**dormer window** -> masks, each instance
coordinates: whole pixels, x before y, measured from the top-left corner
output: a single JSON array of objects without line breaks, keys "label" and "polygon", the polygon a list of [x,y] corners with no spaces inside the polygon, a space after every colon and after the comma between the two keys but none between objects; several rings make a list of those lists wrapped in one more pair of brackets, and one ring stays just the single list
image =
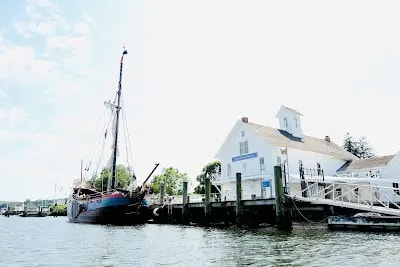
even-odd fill
[{"label": "dormer window", "polygon": [[295,110],[284,106],[282,106],[276,116],[279,120],[279,129],[285,131],[295,137],[302,139],[305,137],[301,128],[301,121],[300,121],[302,114]]}]

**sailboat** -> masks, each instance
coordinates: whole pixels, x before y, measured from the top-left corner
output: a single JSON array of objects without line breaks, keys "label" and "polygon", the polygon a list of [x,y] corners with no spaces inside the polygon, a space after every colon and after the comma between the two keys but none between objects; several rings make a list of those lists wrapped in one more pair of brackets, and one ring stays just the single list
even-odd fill
[{"label": "sailboat", "polygon": [[[141,223],[145,222],[151,212],[149,212],[147,198],[149,194],[149,188],[146,183],[158,166],[158,163],[145,180],[141,186],[136,186],[136,178],[133,171],[131,182],[135,184],[129,188],[122,188],[118,182],[117,167],[119,123],[120,119],[122,85],[121,84],[123,64],[124,56],[128,54],[124,47],[120,62],[120,68],[118,89],[114,103],[107,102],[112,106],[113,118],[113,126],[112,154],[109,162],[111,163],[111,174],[107,184],[107,189],[103,192],[103,186],[100,191],[83,180],[82,175],[82,166],[81,169],[81,180],[78,184],[74,186],[67,204],[67,215],[70,222],[79,223],[86,223],[109,224],[121,225]],[[107,136],[107,130],[104,135]]]}]

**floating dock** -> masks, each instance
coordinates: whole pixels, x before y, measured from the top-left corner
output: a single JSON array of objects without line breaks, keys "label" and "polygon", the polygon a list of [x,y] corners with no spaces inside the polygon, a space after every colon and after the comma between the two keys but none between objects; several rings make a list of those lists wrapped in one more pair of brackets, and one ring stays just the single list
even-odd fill
[{"label": "floating dock", "polygon": [[328,218],[328,228],[331,230],[343,230],[366,231],[373,231],[396,232],[400,232],[400,217],[394,216],[385,216],[375,213],[360,213],[350,217],[344,216],[332,216]]}]

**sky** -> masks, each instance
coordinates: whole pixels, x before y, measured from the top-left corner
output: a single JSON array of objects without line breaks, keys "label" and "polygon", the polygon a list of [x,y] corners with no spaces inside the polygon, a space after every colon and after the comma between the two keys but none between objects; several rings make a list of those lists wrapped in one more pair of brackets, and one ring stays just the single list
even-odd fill
[{"label": "sky", "polygon": [[355,136],[365,136],[378,155],[394,154],[400,150],[398,117],[400,113],[400,34],[400,1],[223,1],[77,1],[16,1],[0,0],[0,200],[40,199],[67,196],[74,180],[80,177],[80,162],[88,163],[104,113],[104,101],[111,100],[118,86],[119,62],[124,45],[129,52],[124,61],[123,84],[124,101],[136,175],[142,182],[156,162],[161,164],[155,175],[170,165],[188,174],[194,188],[195,178],[205,164],[211,161],[236,121],[246,115],[250,121],[278,128],[276,114],[282,105],[296,109],[304,115],[301,119],[305,135],[322,138],[329,134],[332,141],[341,144],[346,131]]}]

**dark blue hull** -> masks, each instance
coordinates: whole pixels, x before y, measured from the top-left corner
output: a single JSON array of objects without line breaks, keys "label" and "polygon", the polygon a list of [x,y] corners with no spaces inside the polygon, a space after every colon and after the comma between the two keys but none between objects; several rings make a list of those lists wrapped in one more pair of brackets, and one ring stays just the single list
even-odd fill
[{"label": "dark blue hull", "polygon": [[67,214],[70,222],[77,223],[111,224],[116,225],[128,225],[144,223],[148,220],[148,215],[149,213],[147,207],[142,205],[142,199],[133,199],[128,196],[124,196],[123,194],[117,194],[86,200],[78,200],[74,198],[70,198],[68,202]]}]

